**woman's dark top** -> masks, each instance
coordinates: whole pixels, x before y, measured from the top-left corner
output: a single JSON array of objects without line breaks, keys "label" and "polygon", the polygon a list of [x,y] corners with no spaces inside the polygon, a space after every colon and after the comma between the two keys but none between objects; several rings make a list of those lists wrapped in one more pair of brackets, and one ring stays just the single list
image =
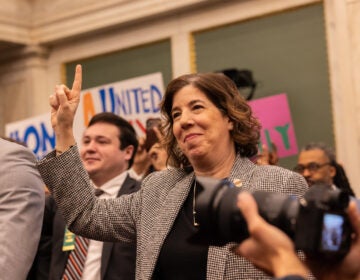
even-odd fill
[{"label": "woman's dark top", "polygon": [[206,279],[207,262],[208,246],[203,245],[191,244],[188,240],[189,237],[198,232],[198,228],[193,225],[193,193],[194,183],[186,200],[181,208],[173,226],[165,240],[160,252],[153,277],[154,279],[179,280],[189,280],[193,279],[199,280]]}]

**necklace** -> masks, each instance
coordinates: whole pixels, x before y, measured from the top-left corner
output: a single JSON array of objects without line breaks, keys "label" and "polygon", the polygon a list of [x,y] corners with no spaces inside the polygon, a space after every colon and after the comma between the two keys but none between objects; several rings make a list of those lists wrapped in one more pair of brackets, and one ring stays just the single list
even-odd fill
[{"label": "necklace", "polygon": [[196,185],[196,180],[194,181],[193,196],[193,207],[192,211],[193,215],[193,225],[196,227],[200,226],[199,225],[199,224],[196,220],[196,212],[195,208],[196,204],[196,189],[197,183]]}]

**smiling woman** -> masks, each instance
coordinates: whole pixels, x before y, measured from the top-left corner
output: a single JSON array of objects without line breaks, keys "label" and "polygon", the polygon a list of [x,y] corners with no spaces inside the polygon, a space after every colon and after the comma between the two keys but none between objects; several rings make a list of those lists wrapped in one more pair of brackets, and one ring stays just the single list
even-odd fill
[{"label": "smiling woman", "polygon": [[[167,126],[163,129],[166,131],[165,138],[169,153],[175,161],[175,166],[184,166],[196,164],[196,162],[191,162],[186,153],[185,139],[179,139],[179,137],[187,136],[191,136],[194,131],[201,128],[202,141],[208,142],[208,147],[215,159],[225,159],[230,157],[232,161],[229,162],[231,166],[236,152],[241,152],[242,156],[251,157],[257,153],[257,148],[260,132],[260,125],[256,118],[253,117],[251,109],[239,92],[235,84],[223,74],[213,73],[205,73],[201,74],[192,74],[182,76],[174,80],[168,85],[166,93],[162,102],[162,112],[167,120]],[[209,164],[214,162],[209,158],[203,158],[205,161],[210,160]],[[218,152],[220,158],[214,153]]]},{"label": "smiling woman", "polygon": [[[229,245],[219,247],[191,243],[188,239],[198,232],[201,227],[197,222],[195,209],[196,199],[202,189],[196,187],[196,176],[204,176],[216,178],[227,178],[248,191],[261,190],[278,192],[300,196],[308,189],[305,180],[297,173],[275,166],[260,166],[253,163],[249,158],[257,153],[260,126],[257,120],[253,117],[251,109],[230,79],[221,74],[208,73],[185,75],[175,79],[168,86],[160,107],[165,119],[163,128],[165,145],[172,168],[152,173],[142,181],[141,191],[112,200],[98,200],[91,190],[91,185],[80,159],[76,144],[57,157],[52,152],[40,162],[39,169],[63,213],[70,230],[75,233],[95,239],[106,241],[129,242],[137,242],[137,256],[136,279],[267,279],[264,274],[243,258],[238,257],[231,253]],[[82,74],[78,65],[73,88],[68,92],[64,85],[57,87],[52,98],[52,121],[60,147],[68,147],[74,144],[72,124],[76,111]]]},{"label": "smiling woman", "polygon": [[[213,168],[215,169],[221,166],[220,170],[224,170],[224,174],[218,174],[217,177],[227,177],[235,158],[235,148],[229,132],[233,129],[233,122],[217,108],[207,97],[204,93],[189,84],[177,92],[174,97],[172,113],[173,129],[173,134],[180,149],[187,158],[195,170],[205,170],[197,175],[208,176],[207,172],[211,173]],[[214,150],[215,147],[221,147],[223,148]]]}]

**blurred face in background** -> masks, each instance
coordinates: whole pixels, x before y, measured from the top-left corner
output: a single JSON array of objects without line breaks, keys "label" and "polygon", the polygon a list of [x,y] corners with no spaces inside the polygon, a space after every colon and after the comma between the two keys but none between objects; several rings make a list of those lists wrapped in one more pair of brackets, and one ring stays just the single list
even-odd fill
[{"label": "blurred face in background", "polygon": [[309,186],[311,186],[316,183],[324,183],[329,185],[333,185],[333,178],[336,173],[335,167],[331,165],[330,159],[326,155],[323,150],[319,149],[312,149],[314,150],[301,151],[298,158],[298,163],[294,170],[304,176]]},{"label": "blurred face in background", "polygon": [[168,156],[166,150],[162,147],[160,143],[156,143],[150,148],[149,153],[149,155],[151,163],[155,170],[158,171],[163,170],[167,168],[167,158]]}]

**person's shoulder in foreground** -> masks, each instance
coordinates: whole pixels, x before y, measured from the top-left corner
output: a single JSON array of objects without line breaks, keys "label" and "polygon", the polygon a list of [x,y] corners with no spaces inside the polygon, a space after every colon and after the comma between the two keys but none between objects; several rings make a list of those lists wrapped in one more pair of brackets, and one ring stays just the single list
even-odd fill
[{"label": "person's shoulder in foreground", "polygon": [[261,179],[261,190],[273,192],[281,192],[288,195],[293,195],[299,197],[303,196],[308,189],[307,183],[303,177],[295,172],[279,166],[271,165],[254,165],[253,176],[252,180],[259,181],[259,183]]},{"label": "person's shoulder in foreground", "polygon": [[41,227],[45,198],[44,184],[35,166],[35,157],[31,151],[23,146],[0,138],[0,159],[1,163],[0,176],[1,185],[0,190],[0,203],[2,210],[0,213],[0,265],[2,273],[8,279],[25,279],[35,256],[40,236]]}]

